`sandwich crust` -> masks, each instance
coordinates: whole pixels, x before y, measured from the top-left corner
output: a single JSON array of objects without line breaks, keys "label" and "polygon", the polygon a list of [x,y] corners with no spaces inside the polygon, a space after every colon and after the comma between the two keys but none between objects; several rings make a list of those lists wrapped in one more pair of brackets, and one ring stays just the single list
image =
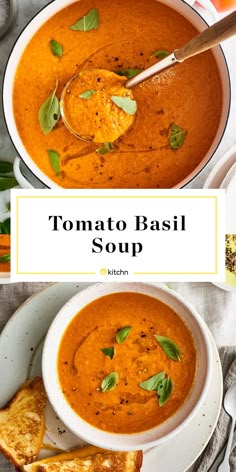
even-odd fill
[{"label": "sandwich crust", "polygon": [[3,409],[0,410],[0,450],[14,465],[16,470],[20,470],[23,465],[28,464],[36,460],[41,446],[45,430],[44,411],[46,403],[46,395],[43,384],[42,379],[38,377],[33,380],[24,383],[18,391]]}]

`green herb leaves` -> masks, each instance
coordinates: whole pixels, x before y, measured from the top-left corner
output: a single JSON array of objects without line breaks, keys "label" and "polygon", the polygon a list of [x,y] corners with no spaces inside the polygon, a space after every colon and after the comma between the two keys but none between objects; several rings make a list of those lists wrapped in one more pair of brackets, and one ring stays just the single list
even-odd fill
[{"label": "green herb leaves", "polygon": [[17,186],[18,186],[18,184],[17,180],[13,177],[0,177],[0,191],[3,191],[8,190]]},{"label": "green herb leaves", "polygon": [[50,42],[50,46],[52,54],[60,58],[61,57],[62,57],[63,52],[63,48],[61,44],[55,40],[51,40]]},{"label": "green herb leaves", "polygon": [[125,112],[128,114],[132,115],[136,113],[137,109],[137,103],[136,101],[126,97],[116,96],[112,96],[111,99],[113,102],[114,103]]},{"label": "green herb leaves", "polygon": [[159,382],[157,390],[157,393],[159,402],[159,406],[162,407],[169,399],[173,390],[173,382],[171,378],[169,377],[167,377]]},{"label": "green herb leaves", "polygon": [[162,59],[168,56],[169,54],[170,56],[170,52],[166,50],[158,50],[154,52],[153,55],[154,56],[158,58],[158,59]]},{"label": "green herb leaves", "polygon": [[169,358],[175,361],[180,361],[182,353],[180,349],[175,342],[168,338],[163,336],[158,335],[154,335],[154,336],[156,340],[159,344],[168,357]]},{"label": "green herb leaves", "polygon": [[127,338],[132,328],[131,326],[126,326],[117,331],[116,336],[116,342],[119,344],[123,344]]},{"label": "green herb leaves", "polygon": [[38,118],[41,129],[45,135],[46,135],[53,130],[60,118],[60,104],[58,99],[56,95],[58,84],[58,82],[55,89],[53,92],[48,98],[41,106],[38,113]]},{"label": "green herb leaves", "polygon": [[96,149],[96,152],[102,155],[104,155],[112,151],[114,147],[112,143],[108,142],[106,144],[105,142],[103,146]]},{"label": "green herb leaves", "polygon": [[97,29],[99,25],[99,15],[98,10],[95,8],[89,11],[89,13],[77,21],[75,24],[70,26],[70,29],[74,31],[89,31],[93,29]]},{"label": "green herb leaves", "polygon": [[0,234],[10,234],[11,232],[11,222],[10,218],[7,218],[6,220],[2,222],[0,220]]},{"label": "green herb leaves", "polygon": [[105,377],[101,383],[101,385],[100,390],[103,392],[108,392],[114,389],[115,388],[119,378],[119,376],[117,372],[113,372],[111,373]]},{"label": "green herb leaves", "polygon": [[56,151],[52,150],[48,150],[47,152],[50,160],[50,163],[56,174],[59,175],[60,173],[60,156]]},{"label": "green herb leaves", "polygon": [[90,99],[92,95],[96,94],[96,90],[87,90],[83,92],[79,95],[79,99],[80,98],[87,100]]},{"label": "green herb leaves", "polygon": [[169,142],[171,149],[176,149],[180,148],[183,144],[184,143],[187,132],[176,124],[173,124],[171,128],[171,134],[170,132]]},{"label": "green herb leaves", "polygon": [[104,355],[109,357],[112,360],[114,356],[114,347],[111,347],[107,348],[102,348],[101,350]]},{"label": "green herb leaves", "polygon": [[146,390],[152,391],[156,390],[160,407],[162,407],[169,399],[173,390],[173,382],[170,377],[165,378],[166,373],[163,371],[161,372],[160,372],[154,376],[144,381],[139,384],[140,387]]},{"label": "green herb leaves", "polygon": [[0,263],[6,263],[10,262],[11,258],[10,254],[6,254],[2,256],[0,256]]},{"label": "green herb leaves", "polygon": [[139,74],[139,73],[143,71],[143,69],[137,69],[127,68],[129,69],[119,70],[115,71],[116,74],[120,76],[124,76],[130,79],[134,77]]},{"label": "green herb leaves", "polygon": [[146,390],[153,391],[153,390],[157,390],[159,382],[165,378],[165,372],[163,371],[155,375],[147,380],[140,383],[139,384],[140,387]]},{"label": "green herb leaves", "polygon": [[13,164],[10,162],[4,161],[0,161],[0,174],[11,173],[13,170]]}]

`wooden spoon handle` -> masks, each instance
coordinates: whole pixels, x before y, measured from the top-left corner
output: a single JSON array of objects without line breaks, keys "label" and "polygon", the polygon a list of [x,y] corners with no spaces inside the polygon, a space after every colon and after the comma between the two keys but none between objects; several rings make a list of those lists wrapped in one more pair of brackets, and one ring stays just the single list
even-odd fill
[{"label": "wooden spoon handle", "polygon": [[175,56],[178,61],[182,62],[190,57],[194,56],[217,45],[222,41],[236,34],[236,11],[232,12],[232,13],[205,30],[199,34],[191,40],[181,48],[175,51]]}]

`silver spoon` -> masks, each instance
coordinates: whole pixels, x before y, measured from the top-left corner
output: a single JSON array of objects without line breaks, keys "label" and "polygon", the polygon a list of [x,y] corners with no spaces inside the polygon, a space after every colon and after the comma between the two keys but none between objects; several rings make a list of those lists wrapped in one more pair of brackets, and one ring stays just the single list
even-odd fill
[{"label": "silver spoon", "polygon": [[156,75],[161,71],[177,63],[180,63],[187,59],[211,48],[217,45],[222,41],[236,34],[236,11],[235,11],[213,25],[196,36],[182,47],[178,49],[161,61],[148,68],[137,75],[133,78],[127,81],[125,85],[127,88],[131,88],[139,84]]},{"label": "silver spoon", "polygon": [[224,459],[223,461],[220,465],[218,469],[218,472],[230,472],[229,458],[231,450],[232,443],[234,431],[236,420],[236,382],[229,387],[229,388],[226,393],[224,401],[224,407],[227,413],[231,416],[232,420],[231,428],[225,453]]}]

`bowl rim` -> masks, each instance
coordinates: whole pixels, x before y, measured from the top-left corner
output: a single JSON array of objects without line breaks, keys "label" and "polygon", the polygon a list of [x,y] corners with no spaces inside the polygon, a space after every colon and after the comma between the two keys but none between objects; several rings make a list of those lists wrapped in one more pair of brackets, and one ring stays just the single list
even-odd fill
[{"label": "bowl rim", "polygon": [[[51,324],[46,337],[43,349],[42,360],[42,370],[44,383],[48,398],[57,414],[73,433],[89,443],[99,447],[106,447],[107,449],[124,451],[131,450],[147,449],[160,444],[172,438],[188,424],[195,415],[202,404],[209,388],[212,374],[212,352],[210,340],[206,324],[195,308],[178,293],[162,284],[137,282],[111,282],[109,283],[95,283],[81,291],[70,299],[59,311]],[[156,296],[146,293],[146,295],[159,299],[157,294],[161,292],[168,296],[169,301],[163,301],[161,302],[173,308],[170,301],[173,299],[181,304],[187,311],[197,325],[204,343],[206,358],[206,371],[203,385],[194,406],[182,422],[170,432],[159,438],[147,442],[139,437],[147,435],[149,431],[153,431],[159,427],[157,426],[149,430],[138,433],[126,434],[120,434],[104,431],[97,428],[90,424],[73,411],[60,389],[56,367],[54,372],[55,378],[52,379],[52,367],[56,365],[59,346],[59,342],[55,348],[55,358],[50,362],[47,360],[52,358],[52,341],[55,337],[54,331],[58,324],[66,315],[72,304],[82,297],[90,292],[96,291],[97,295],[88,302],[84,303],[77,311],[73,309],[66,323],[64,321],[63,333],[73,319],[83,307],[95,300],[107,295],[99,294],[99,288],[105,286],[112,290],[108,294],[122,292],[122,288],[112,291],[113,287],[117,288],[118,284],[120,287],[124,286],[129,288],[134,287],[138,290],[128,290],[135,293],[145,293],[145,289],[156,290]],[[55,389],[57,390],[57,394],[63,398],[69,409],[73,414],[74,419],[77,419],[85,425],[89,425],[94,434],[96,433],[96,439],[89,437],[82,431],[78,433],[78,429],[74,425],[70,423],[66,415],[61,414],[59,407],[55,402]],[[106,443],[102,436],[104,434],[111,438],[111,445]],[[131,445],[127,441],[132,437],[136,437],[137,441]],[[163,423],[158,426],[161,426],[172,418],[170,417]],[[184,320],[185,318],[178,312],[178,316]],[[119,443],[119,438],[122,438],[122,444]],[[178,409],[173,416],[180,410]],[[194,334],[191,330],[193,337],[194,339]]]},{"label": "bowl rim", "polygon": [[[9,95],[7,91],[7,77],[10,65],[12,61],[12,57],[17,46],[27,32],[29,27],[48,9],[50,9],[52,4],[56,5],[60,4],[60,0],[52,0],[39,11],[29,20],[14,43],[11,49],[5,68],[3,76],[2,101],[3,114],[6,127],[12,143],[21,158],[28,169],[41,184],[48,188],[64,188],[59,185],[44,173],[34,161],[29,154],[21,140],[14,121],[15,130],[12,133],[8,112],[7,100]],[[227,78],[227,84],[225,84],[227,91],[227,95],[226,115],[224,120],[224,124],[219,134],[219,126],[218,129],[219,137],[211,151],[210,150],[213,145],[214,140],[212,144],[202,160],[191,173],[171,188],[182,188],[191,183],[203,170],[213,157],[221,142],[225,133],[230,115],[232,90],[231,92],[231,79],[225,54],[220,44],[215,49],[219,51],[223,60],[223,66],[225,70]],[[201,21],[207,26],[209,26],[208,22],[204,19],[202,15],[197,11],[185,0],[178,0],[179,2],[184,4],[187,9],[200,18]],[[62,5],[59,11],[77,0],[67,0],[70,2],[66,5]],[[14,69],[15,73],[20,60],[19,58]],[[26,41],[24,49],[29,42],[30,41]],[[17,131],[17,135],[13,137],[15,131]],[[13,86],[10,91],[12,96]],[[55,11],[50,17],[57,13]],[[39,28],[37,28],[34,33],[35,34]],[[192,21],[188,18],[190,22]]]}]

